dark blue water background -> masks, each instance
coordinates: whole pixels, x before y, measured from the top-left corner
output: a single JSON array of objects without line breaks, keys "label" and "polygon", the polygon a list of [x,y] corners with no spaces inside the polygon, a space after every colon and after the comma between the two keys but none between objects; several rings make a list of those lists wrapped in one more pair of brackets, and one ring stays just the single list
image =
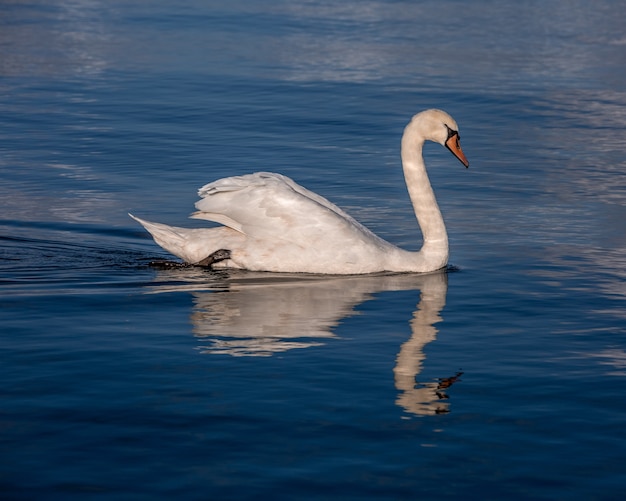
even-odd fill
[{"label": "dark blue water background", "polygon": [[[626,487],[626,58],[626,12],[622,2],[292,1],[34,1],[0,3],[0,498],[15,499],[619,499]],[[147,263],[167,256],[126,213],[181,226],[202,225],[188,219],[199,187],[215,178],[263,170],[281,172],[337,203],[382,236],[409,249],[419,249],[420,239],[399,166],[399,138],[411,115],[430,106],[446,109],[457,119],[470,167],[467,171],[439,145],[427,146],[425,156],[450,235],[451,269],[431,276],[312,277],[189,270],[154,270]]]}]

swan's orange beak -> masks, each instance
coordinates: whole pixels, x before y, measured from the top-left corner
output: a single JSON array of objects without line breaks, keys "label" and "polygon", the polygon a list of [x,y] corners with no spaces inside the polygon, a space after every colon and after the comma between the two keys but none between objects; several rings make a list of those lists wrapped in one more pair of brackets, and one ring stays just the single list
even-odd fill
[{"label": "swan's orange beak", "polygon": [[469,163],[466,157],[461,148],[460,143],[459,137],[458,133],[453,133],[447,140],[444,145],[451,151],[453,155],[461,161],[466,168],[469,167]]}]

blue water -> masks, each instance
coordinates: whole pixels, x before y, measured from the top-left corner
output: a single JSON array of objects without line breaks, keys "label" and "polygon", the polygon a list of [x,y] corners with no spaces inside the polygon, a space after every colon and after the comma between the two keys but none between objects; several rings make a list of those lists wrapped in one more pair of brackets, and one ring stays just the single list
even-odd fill
[{"label": "blue water", "polygon": [[[626,77],[626,13],[621,2],[300,1],[36,1],[1,3],[0,21],[0,498],[14,499],[620,499],[626,487]],[[263,170],[281,172],[337,203],[381,236],[408,249],[419,249],[420,237],[400,170],[399,138],[412,114],[429,107],[442,107],[456,118],[470,167],[467,171],[444,149],[430,144],[424,154],[449,233],[452,265],[446,272],[425,276],[322,277],[152,268],[149,261],[169,258],[126,213],[178,226],[202,226],[188,219],[200,185],[221,177]]]}]

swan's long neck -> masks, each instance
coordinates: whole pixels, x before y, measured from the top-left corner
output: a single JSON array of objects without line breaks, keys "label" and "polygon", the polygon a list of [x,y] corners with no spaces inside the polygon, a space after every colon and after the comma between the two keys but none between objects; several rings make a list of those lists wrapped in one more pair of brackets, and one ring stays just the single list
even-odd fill
[{"label": "swan's long neck", "polygon": [[404,173],[409,194],[424,240],[423,245],[419,253],[414,253],[416,264],[430,269],[416,271],[431,271],[442,268],[447,264],[448,256],[448,238],[443,218],[435,197],[426,169],[422,153],[423,146],[425,139],[415,124],[411,123],[407,127],[402,138],[401,155]]}]

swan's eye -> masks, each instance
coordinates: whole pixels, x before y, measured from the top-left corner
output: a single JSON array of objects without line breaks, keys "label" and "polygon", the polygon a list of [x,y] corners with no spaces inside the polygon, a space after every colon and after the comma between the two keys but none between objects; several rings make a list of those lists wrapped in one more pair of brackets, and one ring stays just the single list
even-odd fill
[{"label": "swan's eye", "polygon": [[448,132],[447,140],[450,140],[450,138],[456,135],[457,137],[457,145],[460,138],[459,137],[458,131],[452,129],[446,124],[444,124]]}]

